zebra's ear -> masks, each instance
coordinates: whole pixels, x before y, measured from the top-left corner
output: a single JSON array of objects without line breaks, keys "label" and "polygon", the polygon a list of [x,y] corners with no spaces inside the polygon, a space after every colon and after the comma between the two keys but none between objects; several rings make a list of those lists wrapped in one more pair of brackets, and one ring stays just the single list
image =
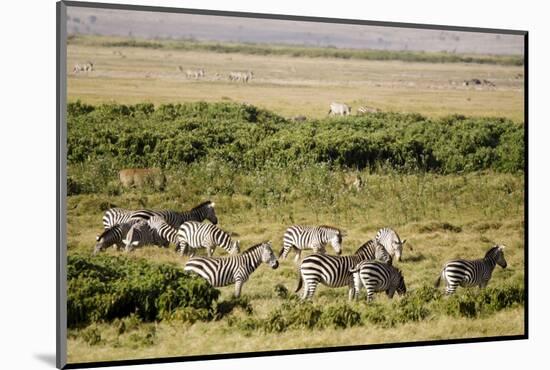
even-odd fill
[{"label": "zebra's ear", "polygon": [[401,244],[404,245],[405,244],[407,240],[406,239],[402,241]]},{"label": "zebra's ear", "polygon": [[214,208],[215,207],[215,203],[213,202],[210,204],[211,208]]},{"label": "zebra's ear", "polygon": [[96,241],[99,241],[100,239],[100,235],[96,235]]}]

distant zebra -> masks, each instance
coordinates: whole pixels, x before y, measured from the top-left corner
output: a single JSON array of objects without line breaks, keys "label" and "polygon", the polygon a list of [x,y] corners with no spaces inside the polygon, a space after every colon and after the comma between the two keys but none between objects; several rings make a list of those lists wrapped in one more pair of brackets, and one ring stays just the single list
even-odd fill
[{"label": "distant zebra", "polygon": [[249,278],[252,273],[258,268],[261,263],[266,263],[273,269],[277,269],[279,264],[276,257],[273,252],[271,242],[254,245],[239,255],[219,258],[211,257],[194,257],[188,260],[184,267],[184,271],[194,272],[208,281],[213,287],[222,287],[235,283],[235,297],[240,297],[242,286]]},{"label": "distant zebra", "polygon": [[377,232],[375,240],[382,245],[383,245],[388,252],[392,257],[395,256],[397,261],[400,261],[402,256],[403,246],[405,244],[406,240],[401,241],[401,240],[397,233],[393,229],[389,228],[382,228]]},{"label": "distant zebra", "polygon": [[342,248],[342,241],[343,235],[342,231],[335,227],[323,225],[321,226],[309,226],[295,225],[288,228],[285,232],[283,239],[283,246],[278,257],[285,259],[292,248],[296,248],[296,253],[295,262],[299,261],[303,249],[311,249],[316,253],[326,253],[325,245],[330,243],[337,254],[341,254]]},{"label": "distant zebra", "polygon": [[373,108],[365,106],[360,106],[356,111],[358,115],[363,115],[369,113],[377,113],[379,110],[377,108]]},{"label": "distant zebra", "polygon": [[246,83],[253,78],[254,74],[251,70],[246,72],[230,72],[229,75],[229,80],[232,81],[239,81],[245,83]]},{"label": "distant zebra", "polygon": [[[218,245],[231,254],[236,254],[240,252],[239,241],[232,241],[230,235],[213,224],[205,224],[194,221],[189,221],[182,224],[178,231],[179,250],[181,255],[183,255],[187,252],[190,252],[190,257],[194,256],[196,249],[201,248],[206,248],[208,256],[210,258]],[[191,251],[187,250],[191,247]]]},{"label": "distant zebra", "polygon": [[92,72],[94,69],[93,64],[92,62],[88,62],[84,64],[75,64],[73,69],[73,73],[86,72]]},{"label": "distant zebra", "polygon": [[348,296],[350,300],[356,296],[355,287],[353,283],[353,277],[350,271],[352,269],[363,261],[379,259],[391,263],[391,256],[385,251],[384,247],[377,243],[373,240],[369,240],[357,249],[354,255],[339,256],[335,256],[324,254],[313,254],[305,257],[300,266],[298,285],[294,293],[297,293],[305,282],[302,299],[307,299],[313,296],[319,283],[331,287],[338,287],[349,286]]},{"label": "distant zebra", "polygon": [[126,236],[123,241],[125,245],[126,252],[129,252],[139,246],[152,245],[166,247],[168,244],[159,234],[156,230],[152,228],[148,222],[142,220],[132,225]]},{"label": "distant zebra", "polygon": [[353,274],[355,297],[356,299],[362,286],[366,287],[367,293],[367,301],[371,301],[375,292],[380,292],[385,291],[389,298],[393,298],[393,296],[396,291],[400,295],[406,294],[406,287],[403,275],[400,270],[388,264],[378,261],[364,261],[349,271]]},{"label": "distant zebra", "polygon": [[330,107],[328,114],[331,115],[343,115],[343,116],[352,114],[351,113],[351,107],[345,104],[341,103],[331,102]]},{"label": "distant zebra", "polygon": [[156,215],[163,217],[168,224],[175,228],[179,228],[181,224],[187,221],[196,221],[201,222],[207,219],[214,224],[219,223],[215,211],[215,202],[207,201],[196,206],[188,211],[180,212],[169,210],[157,210],[159,211],[145,209],[139,210],[130,210],[119,208],[112,208],[107,210],[103,217],[104,228],[109,228],[119,223],[126,222],[131,219],[140,219],[147,220]]},{"label": "distant zebra", "polygon": [[478,286],[482,288],[486,287],[492,275],[492,273],[497,264],[503,268],[507,268],[507,262],[504,257],[504,245],[495,245],[487,251],[484,258],[475,260],[469,260],[459,259],[450,261],[445,264],[434,286],[438,287],[442,278],[446,281],[446,294],[453,294],[456,290],[458,286],[467,287]]},{"label": "distant zebra", "polygon": [[197,79],[201,78],[205,76],[205,72],[203,68],[195,70],[189,70],[191,69],[186,70],[186,76],[188,79],[192,78]]},{"label": "distant zebra", "polygon": [[123,240],[126,236],[131,227],[140,220],[136,219],[132,219],[127,222],[116,225],[110,228],[104,230],[102,234],[98,235],[96,238],[97,243],[93,253],[94,255],[106,249],[115,244],[116,244],[118,250],[124,248],[124,244]]}]

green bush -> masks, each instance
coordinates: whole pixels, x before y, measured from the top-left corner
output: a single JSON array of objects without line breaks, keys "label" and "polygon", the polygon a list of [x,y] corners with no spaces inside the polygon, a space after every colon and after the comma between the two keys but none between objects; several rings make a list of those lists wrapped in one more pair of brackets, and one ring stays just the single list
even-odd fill
[{"label": "green bush", "polygon": [[92,322],[107,321],[135,314],[142,320],[147,321],[168,318],[178,309],[189,307],[196,309],[213,310],[213,302],[219,297],[219,291],[211,287],[205,280],[189,274],[176,266],[150,263],[145,260],[135,260],[123,257],[95,256],[85,256],[76,255],[68,257],[67,274],[67,299],[68,325],[72,327]]},{"label": "green bush", "polygon": [[[130,106],[113,104],[90,106],[77,102],[68,104],[68,147],[67,156],[70,169],[70,189],[72,193],[97,191],[114,179],[118,170],[125,167],[144,167],[177,168],[194,163],[216,163],[229,166],[232,172],[248,172],[273,168],[307,168],[314,164],[324,164],[332,167],[375,170],[388,168],[403,172],[427,171],[447,174],[485,170],[520,173],[524,166],[524,127],[505,118],[469,118],[457,115],[436,119],[429,119],[417,114],[380,113],[364,116],[313,120],[297,125],[271,112],[253,106],[233,103],[209,103],[203,102],[154,106],[148,103]],[[111,185],[110,192],[120,191]]]},{"label": "green bush", "polygon": [[332,306],[328,306],[322,313],[320,322],[322,326],[324,326],[344,329],[350,327],[356,326],[362,324],[360,313],[352,309],[348,304],[343,303]]}]

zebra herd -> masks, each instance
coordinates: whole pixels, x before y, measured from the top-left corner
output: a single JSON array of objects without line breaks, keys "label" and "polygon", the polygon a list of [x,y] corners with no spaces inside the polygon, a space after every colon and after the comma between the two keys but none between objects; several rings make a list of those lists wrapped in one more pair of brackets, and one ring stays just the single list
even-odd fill
[{"label": "zebra herd", "polygon": [[78,63],[74,65],[73,69],[73,73],[76,74],[82,72],[90,72],[94,71],[94,66],[92,62],[90,61],[87,62],[82,64]]},{"label": "zebra herd", "polygon": [[[247,83],[254,78],[254,72],[249,70],[244,72],[242,71],[233,71],[229,72],[228,77],[229,81]],[[179,72],[184,73],[187,79],[193,79],[197,80],[205,77],[206,73],[203,68],[197,69],[188,69],[184,70],[184,69],[181,65],[177,67]],[[215,79],[221,79],[222,75],[218,73],[215,73]]]},{"label": "zebra herd", "polygon": [[[183,270],[195,273],[205,279],[215,288],[235,284],[235,296],[240,297],[242,286],[263,262],[273,269],[278,269],[280,259],[286,259],[292,249],[295,253],[295,262],[298,266],[298,283],[295,294],[303,288],[302,299],[312,298],[319,284],[331,287],[349,287],[348,296],[350,300],[357,298],[362,287],[366,289],[368,302],[372,300],[375,292],[385,292],[391,298],[397,293],[402,296],[407,290],[403,273],[393,265],[393,260],[401,261],[405,240],[401,240],[397,232],[390,228],[381,228],[374,238],[364,243],[351,255],[342,255],[342,246],[345,233],[337,227],[325,225],[317,226],[294,225],[287,228],[283,236],[283,244],[278,257],[274,253],[271,241],[256,244],[240,253],[240,241],[231,239],[231,234],[219,228],[214,202],[206,201],[187,211],[155,210],[146,209],[134,210],[110,207],[103,216],[104,231],[96,238],[95,254],[114,245],[129,252],[140,246],[153,245],[166,248],[172,243],[180,256],[189,255]],[[468,287],[473,286],[486,287],[497,264],[506,269],[507,263],[504,257],[504,245],[495,245],[486,254],[484,258],[476,260],[452,260],[445,264],[436,282],[436,287],[444,280],[447,294],[453,294],[459,286]],[[229,256],[221,257],[212,257],[217,246],[225,250]],[[205,248],[208,256],[195,256],[197,249]],[[303,250],[312,250],[313,253],[300,260]],[[336,255],[327,254],[326,246],[330,244]],[[207,219],[211,223],[203,223]]]}]

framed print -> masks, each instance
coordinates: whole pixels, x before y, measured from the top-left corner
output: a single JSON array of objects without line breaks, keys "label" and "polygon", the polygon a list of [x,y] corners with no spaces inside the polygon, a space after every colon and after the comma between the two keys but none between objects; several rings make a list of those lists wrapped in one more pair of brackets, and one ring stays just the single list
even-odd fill
[{"label": "framed print", "polygon": [[521,339],[527,339],[527,167],[527,31],[445,26],[77,2],[57,3],[58,212],[57,291],[57,367],[64,368],[151,363]]}]

